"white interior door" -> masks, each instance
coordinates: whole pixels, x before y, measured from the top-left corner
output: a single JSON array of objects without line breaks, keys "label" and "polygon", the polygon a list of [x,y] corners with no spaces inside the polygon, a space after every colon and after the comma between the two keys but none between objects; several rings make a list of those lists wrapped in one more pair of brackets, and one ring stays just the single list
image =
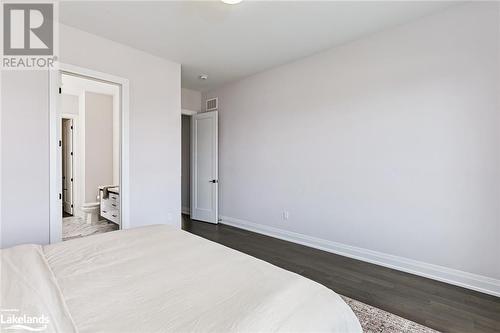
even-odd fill
[{"label": "white interior door", "polygon": [[73,177],[73,160],[74,156],[73,151],[73,119],[62,119],[62,173],[63,177],[62,181],[63,187],[63,209],[65,213],[73,214],[73,185],[74,181]]},{"label": "white interior door", "polygon": [[214,223],[218,223],[218,115],[217,111],[194,114],[191,121],[191,219]]}]

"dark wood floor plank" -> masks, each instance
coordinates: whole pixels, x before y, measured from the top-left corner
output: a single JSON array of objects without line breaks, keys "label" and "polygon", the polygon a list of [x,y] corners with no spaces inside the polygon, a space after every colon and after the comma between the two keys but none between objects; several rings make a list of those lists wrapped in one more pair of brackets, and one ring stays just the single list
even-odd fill
[{"label": "dark wood floor plank", "polygon": [[443,332],[472,333],[500,333],[500,298],[384,267],[341,256],[327,252],[263,235],[225,225],[216,225],[190,220],[188,216],[184,216],[183,229],[201,237],[214,241],[306,277],[324,285],[338,293],[349,297]]}]

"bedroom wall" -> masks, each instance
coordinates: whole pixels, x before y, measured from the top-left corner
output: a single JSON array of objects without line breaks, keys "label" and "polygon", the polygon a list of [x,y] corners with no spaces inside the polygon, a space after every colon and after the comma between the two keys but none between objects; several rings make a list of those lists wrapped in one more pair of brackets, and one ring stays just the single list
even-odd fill
[{"label": "bedroom wall", "polygon": [[[180,65],[106,39],[61,24],[60,29],[60,61],[126,78],[130,81],[130,219],[132,227],[157,223],[162,223],[180,226],[180,178],[181,96]],[[2,247],[25,243],[49,243],[49,143],[48,74],[41,71],[12,71],[1,73],[2,111],[1,140],[1,235]]]},{"label": "bedroom wall", "polygon": [[181,96],[180,65],[169,61],[77,29],[62,25],[60,30],[61,46],[60,58],[62,62],[96,70],[129,79],[130,85],[130,214],[131,227],[164,223],[180,226],[180,214],[181,200],[180,196],[181,150]]},{"label": "bedroom wall", "polygon": [[[210,92],[203,97],[220,97],[220,210],[223,222],[350,256],[500,295],[500,127],[499,90],[500,86],[499,3],[486,2],[461,5],[419,20],[253,76]],[[289,211],[289,220],[283,220],[283,211]]]},{"label": "bedroom wall", "polygon": [[181,88],[181,101],[182,109],[187,109],[193,111],[197,111],[197,112],[201,111],[201,96],[202,98],[201,92],[198,91],[185,88]]},{"label": "bedroom wall", "polygon": [[0,164],[1,173],[0,188],[0,247],[6,247],[21,243],[47,243],[49,239],[48,219],[49,213],[48,180],[49,171],[48,136],[49,131],[48,112],[48,97],[47,90],[48,74],[41,71],[0,71],[1,91],[1,132],[0,145],[1,149]]}]

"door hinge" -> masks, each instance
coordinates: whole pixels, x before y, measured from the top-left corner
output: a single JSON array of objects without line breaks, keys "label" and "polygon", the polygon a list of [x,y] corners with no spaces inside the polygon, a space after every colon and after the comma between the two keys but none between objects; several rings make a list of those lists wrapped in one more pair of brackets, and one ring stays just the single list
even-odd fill
[{"label": "door hinge", "polygon": [[73,130],[73,126],[71,126],[70,129]]},{"label": "door hinge", "polygon": [[63,88],[59,87],[59,94],[62,94],[62,89]]},{"label": "door hinge", "polygon": [[59,141],[59,147],[63,146],[62,145],[62,141],[60,139]]},{"label": "door hinge", "polygon": [[70,155],[73,156],[73,152],[71,152]]},{"label": "door hinge", "polygon": [[73,178],[71,178],[70,181],[73,182]]},{"label": "door hinge", "polygon": [[59,194],[59,200],[63,199],[62,198],[62,194],[60,192]]},{"label": "door hinge", "polygon": [[71,208],[73,208],[73,204],[71,204]]}]

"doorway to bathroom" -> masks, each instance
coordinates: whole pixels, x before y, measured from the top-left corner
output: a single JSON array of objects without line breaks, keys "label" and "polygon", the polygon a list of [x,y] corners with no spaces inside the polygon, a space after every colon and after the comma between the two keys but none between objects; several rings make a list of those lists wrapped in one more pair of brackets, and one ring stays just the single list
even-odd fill
[{"label": "doorway to bathroom", "polygon": [[122,162],[123,136],[123,85],[118,82],[109,81],[71,71],[61,71],[59,77],[59,85],[56,108],[57,112],[57,130],[59,139],[57,143],[58,161],[57,170],[60,188],[57,217],[53,219],[60,222],[56,226],[59,232],[52,232],[54,222],[51,216],[51,242],[59,240],[67,240],[123,229],[123,209],[122,191],[123,167]]},{"label": "doorway to bathroom", "polygon": [[74,164],[74,153],[75,149],[74,145],[75,137],[76,116],[67,114],[61,118],[61,147],[62,159],[61,157],[62,165],[62,210],[63,218],[72,217],[74,213],[74,194],[73,185],[76,180],[73,176]]}]

